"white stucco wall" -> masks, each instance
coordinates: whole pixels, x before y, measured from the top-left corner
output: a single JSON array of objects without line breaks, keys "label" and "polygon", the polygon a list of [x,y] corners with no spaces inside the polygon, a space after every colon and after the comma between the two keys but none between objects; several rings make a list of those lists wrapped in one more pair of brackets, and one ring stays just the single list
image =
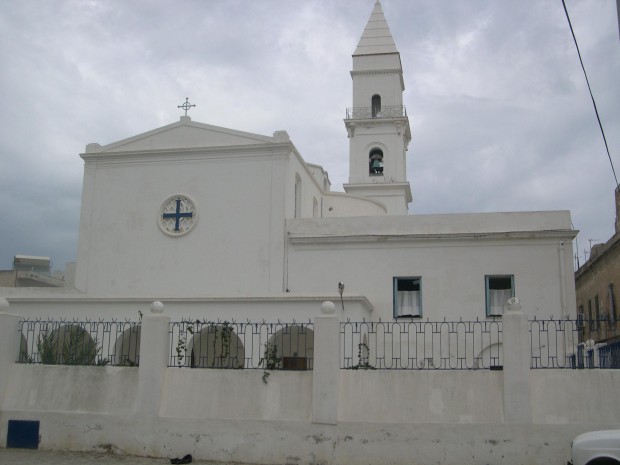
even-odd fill
[{"label": "white stucco wall", "polygon": [[382,204],[373,200],[361,197],[357,197],[337,192],[333,192],[323,196],[323,217],[340,217],[378,216],[386,214],[386,207]]},{"label": "white stucco wall", "polygon": [[287,252],[289,289],[296,290],[302,286],[314,292],[332,288],[339,280],[346,284],[345,292],[367,295],[375,308],[374,318],[391,319],[393,315],[393,277],[421,277],[423,317],[432,320],[485,318],[485,275],[514,275],[515,291],[523,306],[523,311],[531,317],[575,317],[574,284],[572,270],[572,248],[562,244],[569,244],[574,234],[570,227],[570,217],[567,212],[534,212],[508,214],[419,215],[395,217],[383,222],[381,217],[286,221],[290,239]]},{"label": "white stucco wall", "polygon": [[[316,424],[309,421],[311,372],[273,372],[264,385],[261,370],[241,371],[167,368],[160,415],[147,421],[134,413],[135,368],[125,368],[123,376],[114,375],[109,367],[44,367],[15,365],[11,370],[11,386],[0,410],[0,447],[5,444],[7,419],[41,420],[41,449],[112,450],[121,453],[174,458],[191,452],[196,459],[231,462],[312,464],[318,461],[330,465],[391,463],[400,464],[461,463],[465,464],[500,463],[509,465],[563,463],[569,458],[569,443],[577,435],[588,430],[616,427],[619,415],[617,403],[607,403],[605,412],[582,400],[586,391],[593,397],[613,391],[618,382],[617,373],[606,370],[543,370],[532,372],[534,423],[525,425],[508,425],[501,420],[501,372],[427,372],[341,371],[339,420],[337,425]],[[570,416],[570,421],[557,421],[558,408]],[[53,386],[63,388],[62,394],[44,395]],[[102,381],[97,371],[110,378]],[[38,391],[35,397],[30,396],[34,388]],[[126,399],[117,397],[128,392]],[[104,403],[108,412],[101,412]]]},{"label": "white stucco wall", "polygon": [[[76,287],[91,294],[101,293],[121,296],[145,294],[180,296],[213,295],[246,295],[252,293],[282,292],[282,233],[284,214],[284,172],[287,145],[279,156],[273,156],[273,149],[258,148],[244,152],[226,153],[223,148],[197,153],[141,155],[130,154],[108,161],[105,155],[86,161],[78,253]],[[186,195],[194,201],[199,218],[193,230],[183,237],[170,237],[161,232],[157,224],[161,205],[169,197],[176,194]]]},{"label": "white stucco wall", "polygon": [[[360,126],[355,129],[354,137],[350,137],[350,173],[349,184],[362,183],[381,184],[395,182],[406,182],[406,175],[405,148],[402,134],[404,127],[397,128],[393,123],[380,125],[376,123],[369,127]],[[374,148],[380,148],[383,153],[383,175],[377,176],[369,176],[369,153]]]},{"label": "white stucco wall", "polygon": [[[352,64],[353,92],[352,101],[354,107],[370,107],[371,99],[374,94],[380,94],[382,98],[382,106],[403,105],[403,98],[404,84],[402,80],[402,67],[399,53],[391,53],[389,54],[363,55],[353,56]],[[380,71],[380,73],[372,73],[372,71]]]},{"label": "white stucco wall", "polygon": [[313,200],[317,199],[317,217],[321,218],[321,199],[324,186],[318,182],[317,178],[313,172],[308,167],[296,150],[292,150],[287,160],[286,191],[284,195],[286,200],[286,211],[285,216],[288,218],[295,218],[295,183],[297,176],[301,182],[301,210],[298,214],[297,218],[313,218]]},{"label": "white stucco wall", "polygon": [[339,409],[339,417],[341,421],[362,423],[368,421],[394,423],[440,423],[447,424],[470,423],[501,423],[503,419],[502,374],[498,371],[397,371],[367,371],[341,370],[341,391]]},{"label": "white stucco wall", "polygon": [[[338,421],[342,423],[457,424],[487,424],[503,422],[503,375],[501,371],[477,370],[473,371],[363,370],[341,370]],[[312,371],[272,371],[264,384],[262,370],[238,370],[196,369],[169,367],[166,371],[160,414],[164,418],[272,420],[311,421],[312,395]],[[10,378],[1,411],[24,412],[100,413],[129,415],[135,412],[136,404],[138,367],[80,367],[15,364],[10,371]],[[620,372],[616,370],[530,370],[530,378],[533,418],[532,423],[541,425],[598,424],[615,425],[620,415],[619,407],[612,399],[620,380]]]},{"label": "white stucco wall", "polygon": [[616,411],[618,387],[620,386],[620,370],[531,370],[529,378],[532,403],[533,422],[539,424],[580,424],[592,422],[599,422],[607,424],[617,430],[620,419],[620,412]]},{"label": "white stucco wall", "polygon": [[[291,372],[273,371],[263,382],[263,370],[193,370],[174,368],[167,368],[166,373],[164,396],[160,412],[161,416],[171,418],[202,419],[281,420],[310,421],[312,404],[312,372]],[[187,386],[203,387],[188,390]]]},{"label": "white stucco wall", "polygon": [[138,370],[124,367],[61,366],[22,364],[14,364],[10,373],[9,380],[1,410],[8,410],[26,412],[60,412],[116,414],[126,414],[136,409]]},{"label": "white stucco wall", "polygon": [[[167,368],[168,320],[156,305],[143,320],[142,349],[139,367],[72,367],[9,363],[3,356],[0,373],[8,382],[0,400],[0,447],[5,445],[8,419],[40,420],[40,445],[41,449],[102,450],[158,457],[175,457],[191,453],[198,459],[232,462],[311,465],[320,462],[328,465],[392,463],[396,465],[417,463],[500,463],[508,465],[562,463],[568,458],[570,440],[583,431],[616,427],[620,406],[612,401],[620,376],[618,370],[529,370],[530,350],[516,350],[519,345],[529,349],[529,336],[523,313],[509,312],[504,321],[506,352],[517,354],[519,360],[505,360],[504,371],[475,370],[431,371],[340,370],[330,362],[338,360],[340,349],[339,318],[325,313],[316,327],[317,358],[312,372],[273,371],[266,378],[262,370]],[[3,354],[13,353],[17,341],[6,342],[16,330],[0,325],[0,348]],[[332,405],[333,419],[324,417],[326,406]],[[324,385],[333,386],[335,396],[318,388]],[[516,387],[522,387],[530,394],[519,396]],[[534,413],[527,416],[514,415],[521,410]],[[323,338],[335,329],[335,338]]]}]

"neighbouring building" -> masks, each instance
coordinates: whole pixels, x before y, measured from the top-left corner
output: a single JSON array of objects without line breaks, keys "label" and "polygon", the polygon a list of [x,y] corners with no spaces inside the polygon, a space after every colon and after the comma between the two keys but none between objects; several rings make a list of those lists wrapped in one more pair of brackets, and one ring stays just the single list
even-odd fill
[{"label": "neighbouring building", "polygon": [[52,272],[52,266],[51,259],[47,257],[20,255],[15,255],[13,262],[13,268],[10,270],[0,270],[0,287],[61,287],[65,286],[64,274],[57,272]]},{"label": "neighbouring building", "polygon": [[607,242],[593,246],[589,258],[575,273],[576,300],[578,311],[579,326],[581,331],[580,339],[585,342],[590,340],[594,343],[607,343],[620,341],[620,327],[618,323],[619,313],[617,295],[620,289],[620,187],[616,187],[615,194],[616,217],[615,222],[615,233]]}]

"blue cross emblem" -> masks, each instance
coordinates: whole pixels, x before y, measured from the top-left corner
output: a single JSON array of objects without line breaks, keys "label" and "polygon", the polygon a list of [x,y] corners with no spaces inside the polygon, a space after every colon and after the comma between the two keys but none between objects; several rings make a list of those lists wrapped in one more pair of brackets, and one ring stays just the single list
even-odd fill
[{"label": "blue cross emblem", "polygon": [[177,232],[180,230],[180,222],[181,218],[193,218],[193,212],[187,212],[181,213],[181,203],[182,199],[178,198],[174,200],[176,200],[176,211],[173,213],[163,213],[163,219],[175,219],[175,226],[174,231]]}]

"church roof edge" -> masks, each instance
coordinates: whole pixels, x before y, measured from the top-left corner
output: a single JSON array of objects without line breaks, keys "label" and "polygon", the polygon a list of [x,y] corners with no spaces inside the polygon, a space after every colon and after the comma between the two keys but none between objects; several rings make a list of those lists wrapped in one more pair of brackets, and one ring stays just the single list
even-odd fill
[{"label": "church roof edge", "polygon": [[[262,143],[269,144],[280,142],[276,137],[263,135],[231,129],[192,121],[190,117],[186,116],[181,116],[179,121],[142,133],[104,145],[103,146],[97,143],[91,143],[86,146],[85,154],[89,154],[122,151],[144,151],[144,147],[139,147],[141,141],[145,141],[150,138],[165,137],[164,134],[189,128],[190,130],[205,131],[205,136],[209,133],[216,134],[230,138],[239,139],[239,145]],[[183,144],[179,143],[179,148],[184,148]]]}]

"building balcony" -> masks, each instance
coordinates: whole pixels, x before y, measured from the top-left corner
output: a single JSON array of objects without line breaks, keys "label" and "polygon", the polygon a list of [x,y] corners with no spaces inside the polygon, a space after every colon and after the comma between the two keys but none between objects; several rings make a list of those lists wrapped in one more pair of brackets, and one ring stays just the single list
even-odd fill
[{"label": "building balcony", "polygon": [[379,108],[375,107],[352,107],[346,109],[346,119],[349,120],[368,119],[389,118],[406,118],[407,116],[405,106],[383,106]]}]

